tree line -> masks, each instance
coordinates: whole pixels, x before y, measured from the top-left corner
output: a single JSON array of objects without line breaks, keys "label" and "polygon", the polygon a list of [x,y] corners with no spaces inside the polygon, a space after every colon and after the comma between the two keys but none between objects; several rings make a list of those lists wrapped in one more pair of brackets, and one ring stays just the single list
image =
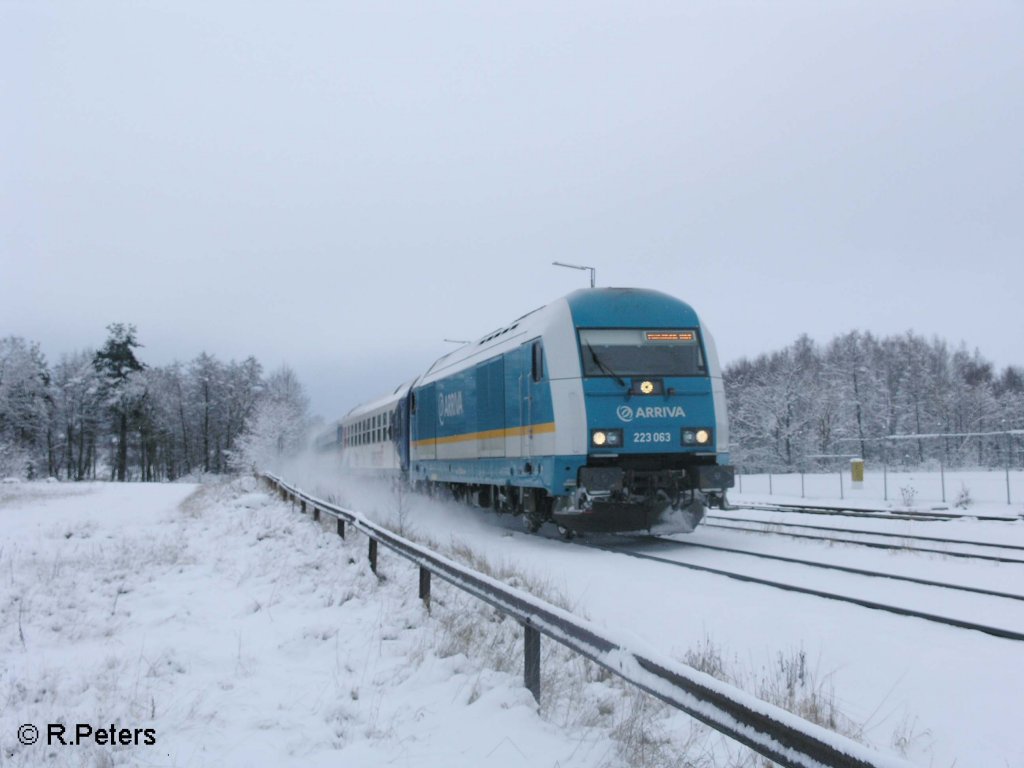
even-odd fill
[{"label": "tree line", "polygon": [[[928,340],[911,332],[882,338],[855,330],[820,346],[805,335],[783,350],[729,364],[723,372],[729,410],[734,462],[746,471],[793,471],[833,466],[853,455],[892,466],[926,466],[931,465],[991,467],[1021,464],[1021,437],[1005,435],[1006,431],[1024,429],[1024,368],[1011,366],[999,371],[976,350],[970,353],[962,345],[956,350],[937,338]],[[950,437],[967,433],[1000,433],[967,437]],[[919,435],[943,435],[938,437],[910,437]]]},{"label": "tree line", "polygon": [[199,473],[223,473],[255,461],[268,442],[283,450],[300,442],[308,422],[308,401],[294,373],[285,366],[266,375],[255,357],[225,363],[204,352],[187,364],[148,366],[136,356],[140,345],[133,325],[117,323],[108,326],[108,336],[101,348],[65,355],[51,367],[37,344],[15,336],[0,339],[0,477],[49,477],[72,480],[171,480]]},{"label": "tree line", "polygon": [[[221,473],[255,464],[268,467],[274,456],[298,446],[308,427],[308,400],[294,373],[287,366],[266,375],[255,357],[225,363],[204,352],[187,364],[148,366],[135,355],[140,346],[133,325],[112,324],[102,348],[65,355],[51,367],[37,344],[15,337],[0,338],[0,476],[53,477],[60,479],[169,480],[198,473]],[[855,330],[820,346],[805,335],[783,350],[729,364],[723,371],[730,418],[733,461],[745,471],[790,471],[830,467],[853,455],[892,466],[1022,466],[1024,438],[1004,435],[1007,430],[1024,430],[1024,368],[1009,365],[1000,372],[978,352],[909,333],[882,338]],[[967,433],[998,433],[986,436],[951,437]],[[947,435],[943,437],[904,438],[909,435]]]}]

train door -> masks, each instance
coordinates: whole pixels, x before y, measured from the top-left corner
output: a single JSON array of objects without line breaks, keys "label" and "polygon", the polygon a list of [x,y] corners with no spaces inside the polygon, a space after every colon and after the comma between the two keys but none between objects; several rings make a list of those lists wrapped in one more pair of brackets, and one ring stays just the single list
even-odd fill
[{"label": "train door", "polygon": [[405,473],[409,467],[409,442],[407,433],[409,421],[409,402],[412,398],[411,394],[400,400],[391,414],[391,423],[389,436],[394,446],[398,461],[398,468]]},{"label": "train door", "polygon": [[531,456],[536,455],[538,447],[535,443],[535,428],[537,420],[542,416],[542,409],[543,397],[542,388],[545,384],[543,345],[540,339],[536,339],[523,345],[522,350],[523,369],[521,377],[524,383],[524,405],[526,417],[524,435],[524,456]]},{"label": "train door", "polygon": [[505,378],[507,391],[510,395],[507,405],[507,426],[510,433],[518,436],[518,440],[510,441],[510,446],[514,446],[516,453],[512,453],[510,448],[510,456],[530,457],[536,454],[534,436],[534,421],[540,415],[539,404],[543,402],[542,395],[542,388],[545,384],[545,377],[542,342],[537,339],[526,343],[506,356],[506,373]]},{"label": "train door", "polygon": [[437,406],[435,398],[435,384],[429,384],[414,391],[412,402],[412,420],[415,426],[413,437],[414,456],[418,459],[435,459],[436,453]]}]

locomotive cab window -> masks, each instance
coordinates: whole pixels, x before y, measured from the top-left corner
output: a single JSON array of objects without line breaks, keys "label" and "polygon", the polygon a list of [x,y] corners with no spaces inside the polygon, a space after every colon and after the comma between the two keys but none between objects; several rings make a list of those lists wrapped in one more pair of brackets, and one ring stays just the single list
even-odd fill
[{"label": "locomotive cab window", "polygon": [[544,375],[543,352],[542,342],[536,340],[532,345],[532,375],[533,381],[538,382],[542,380]]},{"label": "locomotive cab window", "polygon": [[579,329],[579,342],[584,375],[588,377],[654,376],[707,376],[707,371],[697,329]]}]

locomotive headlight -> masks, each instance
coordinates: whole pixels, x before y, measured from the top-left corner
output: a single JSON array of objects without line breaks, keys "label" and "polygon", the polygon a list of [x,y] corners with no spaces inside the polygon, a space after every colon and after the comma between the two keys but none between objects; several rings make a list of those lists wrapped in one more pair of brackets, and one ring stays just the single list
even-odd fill
[{"label": "locomotive headlight", "polygon": [[654,390],[654,386],[653,382],[649,381],[643,381],[640,385],[640,391],[644,394],[652,394]]},{"label": "locomotive headlight", "polygon": [[591,444],[595,447],[603,448],[620,447],[623,441],[622,429],[599,429],[591,431]]},{"label": "locomotive headlight", "polygon": [[712,430],[709,428],[684,428],[681,432],[681,440],[683,445],[705,445],[711,442],[712,436]]}]

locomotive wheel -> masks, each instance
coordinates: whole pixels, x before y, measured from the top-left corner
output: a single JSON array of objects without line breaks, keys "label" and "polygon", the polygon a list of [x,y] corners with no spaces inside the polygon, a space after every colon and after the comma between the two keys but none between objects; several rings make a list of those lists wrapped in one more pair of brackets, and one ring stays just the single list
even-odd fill
[{"label": "locomotive wheel", "polygon": [[544,521],[537,516],[536,513],[524,512],[523,515],[524,526],[528,533],[536,533],[542,526]]},{"label": "locomotive wheel", "polygon": [[544,523],[550,518],[552,505],[551,500],[544,492],[534,489],[528,489],[523,491],[524,520],[528,531],[534,533],[538,531]]},{"label": "locomotive wheel", "polygon": [[568,541],[572,540],[576,536],[576,532],[570,529],[560,525],[558,529],[559,534],[563,540]]},{"label": "locomotive wheel", "polygon": [[490,486],[479,486],[475,493],[475,502],[476,506],[486,509],[491,507],[494,505]]}]

